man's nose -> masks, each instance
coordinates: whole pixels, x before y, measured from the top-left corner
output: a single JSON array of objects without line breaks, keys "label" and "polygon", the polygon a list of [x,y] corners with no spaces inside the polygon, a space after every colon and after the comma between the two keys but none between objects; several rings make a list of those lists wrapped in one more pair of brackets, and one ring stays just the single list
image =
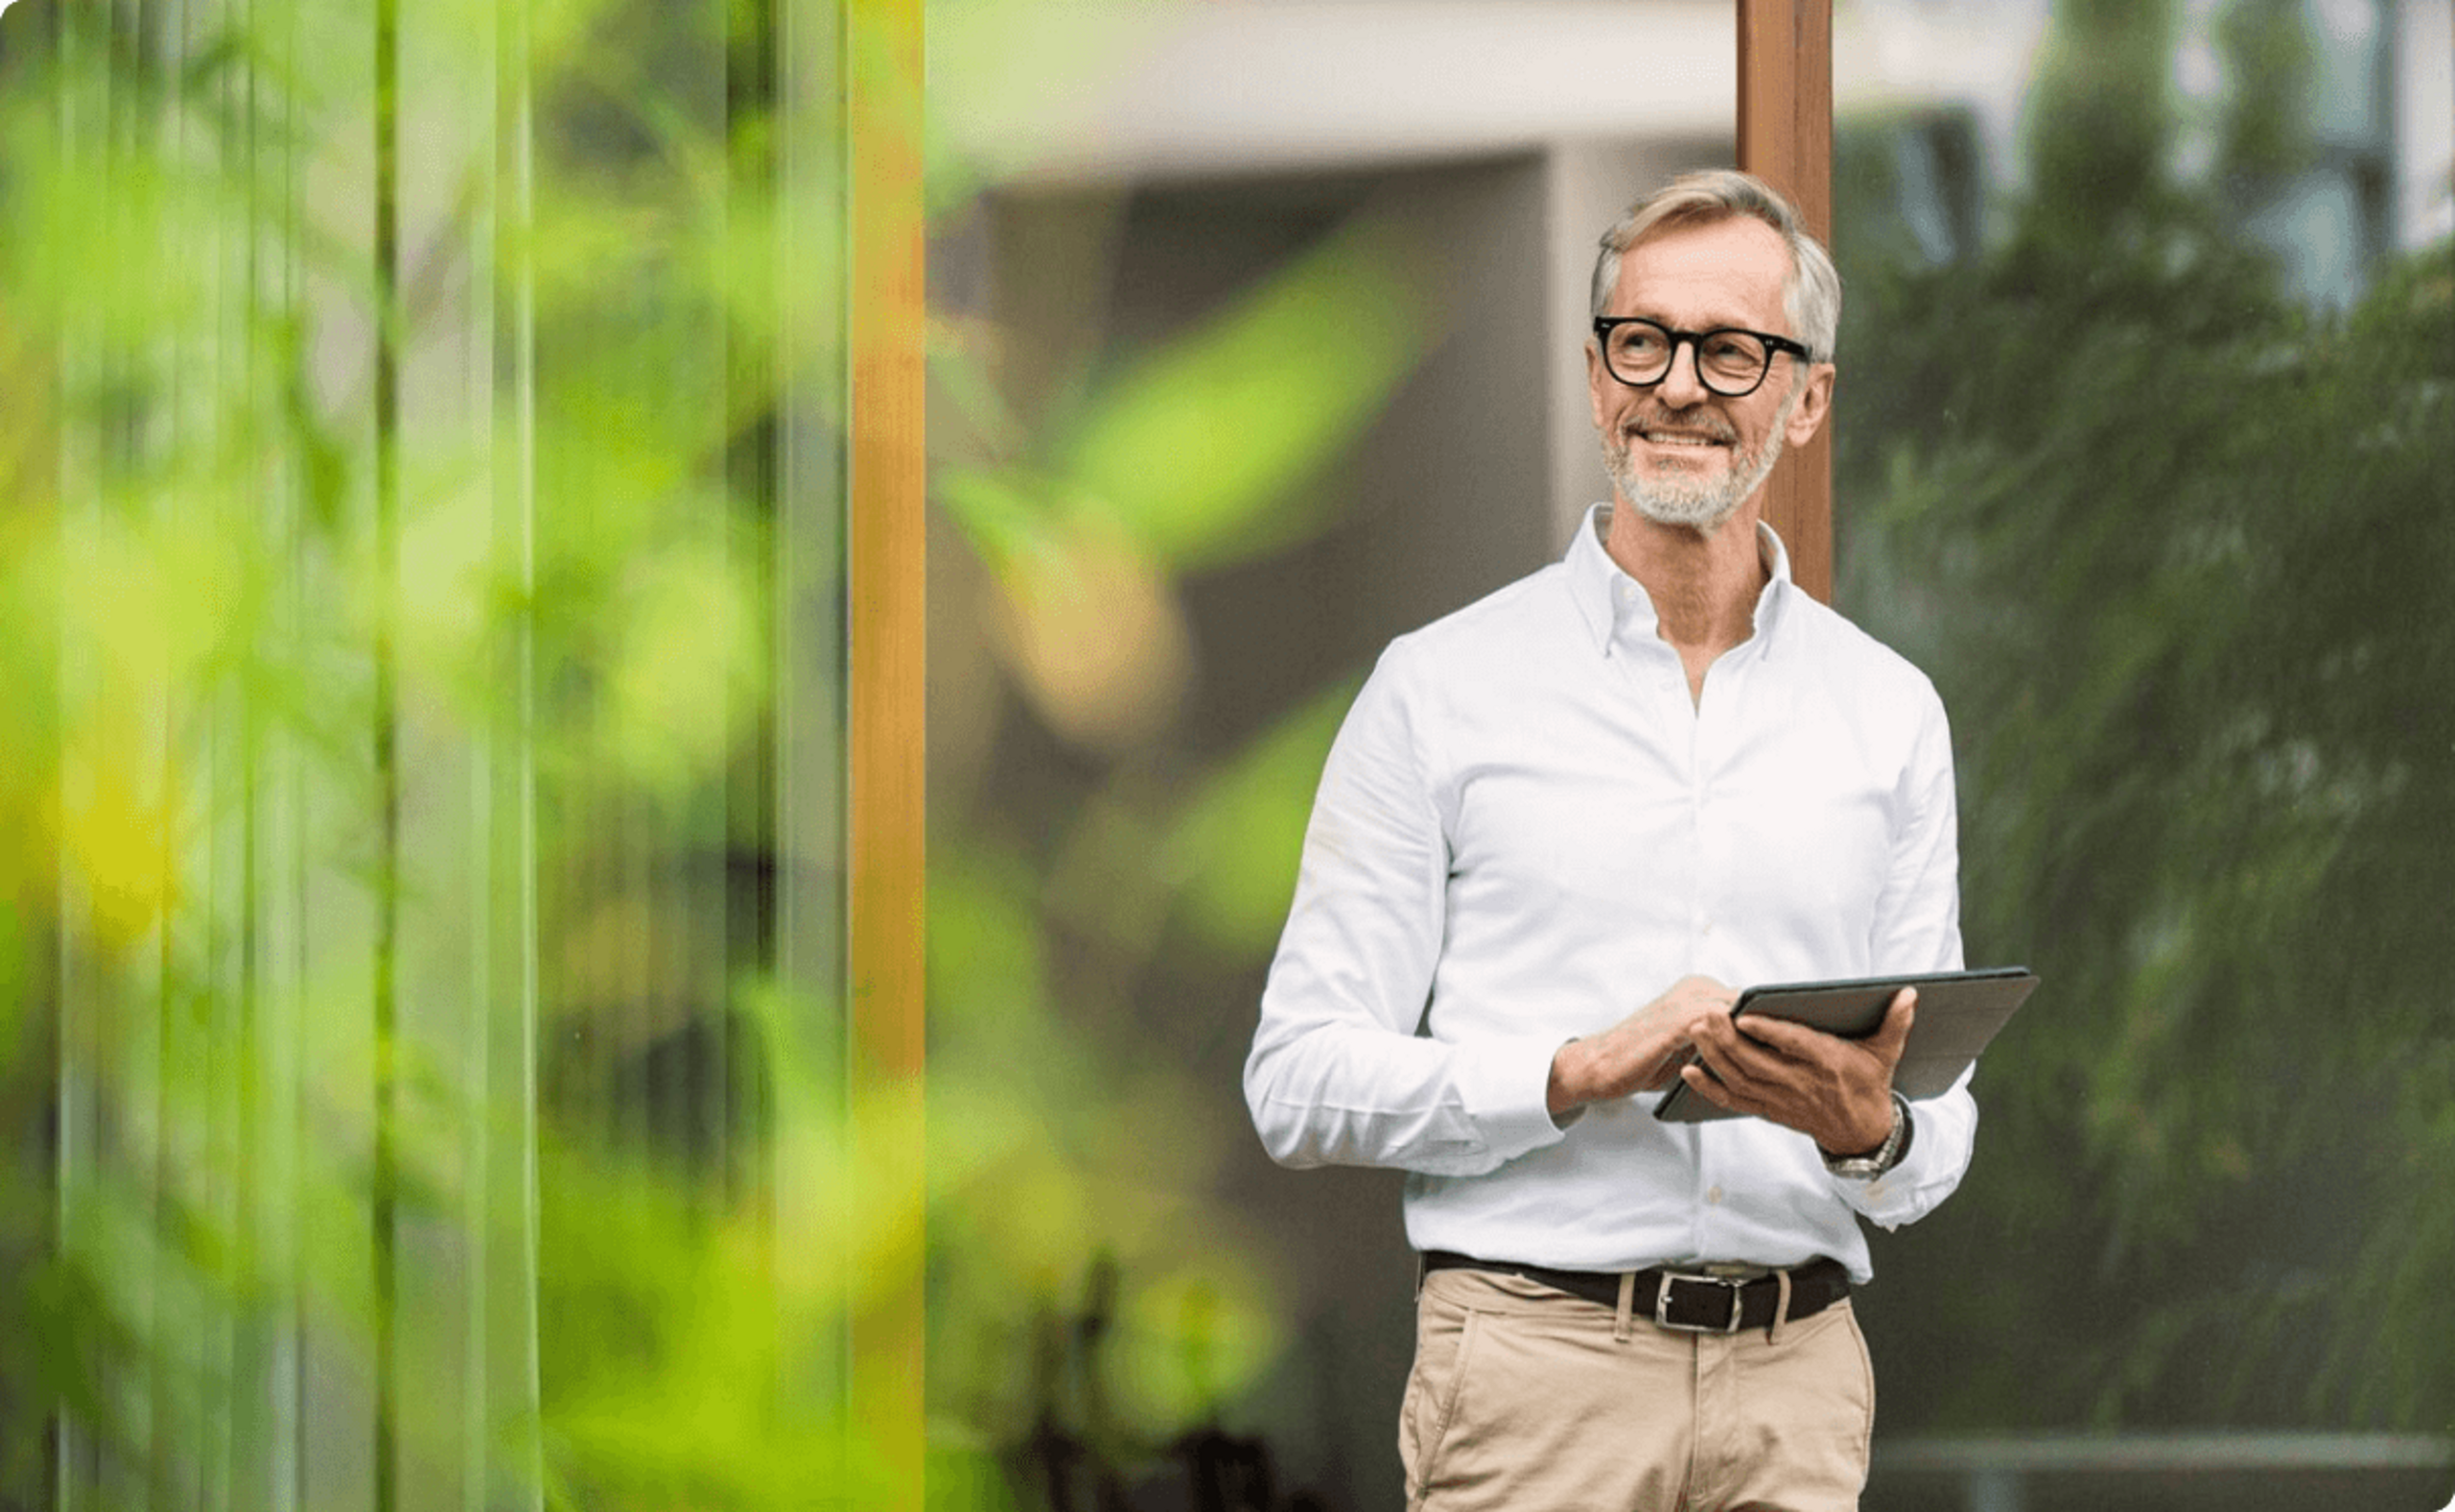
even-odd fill
[{"label": "man's nose", "polygon": [[1674,344],[1669,366],[1656,386],[1656,391],[1662,402],[1673,408],[1685,408],[1704,401],[1710,392],[1702,384],[1696,363],[1697,346],[1694,340],[1679,340]]}]

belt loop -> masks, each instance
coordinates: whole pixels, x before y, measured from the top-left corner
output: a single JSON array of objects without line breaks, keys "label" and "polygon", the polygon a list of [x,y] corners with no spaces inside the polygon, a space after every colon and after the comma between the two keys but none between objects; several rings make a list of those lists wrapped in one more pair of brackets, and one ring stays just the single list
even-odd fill
[{"label": "belt loop", "polygon": [[1627,1342],[1632,1335],[1632,1303],[1637,1272],[1629,1271],[1621,1274],[1615,1325],[1615,1342]]},{"label": "belt loop", "polygon": [[1777,1297],[1772,1320],[1767,1329],[1767,1347],[1777,1343],[1779,1334],[1788,1315],[1791,1294],[1791,1271],[1786,1268],[1774,1270],[1777,1287]]}]

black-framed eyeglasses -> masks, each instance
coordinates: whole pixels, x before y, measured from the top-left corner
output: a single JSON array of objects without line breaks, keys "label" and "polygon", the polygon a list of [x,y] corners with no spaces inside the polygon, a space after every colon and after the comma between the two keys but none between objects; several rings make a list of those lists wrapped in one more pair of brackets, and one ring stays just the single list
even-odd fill
[{"label": "black-framed eyeglasses", "polygon": [[1724,397],[1743,397],[1758,388],[1768,374],[1774,354],[1786,351],[1803,362],[1812,357],[1809,347],[1784,337],[1736,328],[1718,328],[1702,332],[1680,331],[1642,317],[1596,317],[1592,325],[1607,369],[1622,384],[1639,388],[1656,386],[1668,377],[1681,344],[1693,345],[1696,376],[1708,390]]}]

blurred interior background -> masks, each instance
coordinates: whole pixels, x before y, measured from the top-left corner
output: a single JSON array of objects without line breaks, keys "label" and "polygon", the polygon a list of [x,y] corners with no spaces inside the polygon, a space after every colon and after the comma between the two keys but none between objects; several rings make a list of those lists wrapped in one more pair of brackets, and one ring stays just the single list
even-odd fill
[{"label": "blurred interior background", "polygon": [[[1594,238],[1637,193],[1733,154],[1733,12],[1712,0],[1271,0],[1121,7],[947,0],[927,7],[929,1070],[925,1135],[865,1082],[841,992],[848,874],[846,502],[848,96],[876,70],[854,8],[778,1],[20,0],[0,21],[0,662],[17,729],[0,764],[0,1508],[882,1505],[911,1490],[859,1423],[845,1336],[925,1232],[931,1505],[1361,1510],[1400,1500],[1392,1427],[1413,1331],[1393,1173],[1276,1171],[1248,1129],[1237,1081],[1322,752],[1383,643],[1550,560],[1602,482],[1578,357]],[[1869,1507],[2439,1506],[2455,1487],[2455,1037],[2445,1010],[2455,830],[2455,19],[2445,0],[1837,0],[1834,239],[1846,285],[1834,502],[1838,606],[1930,671],[1955,718],[1969,958],[2032,965],[2047,985],[1985,1062],[1978,1164],[1942,1212],[1880,1243],[1865,1317],[1884,1398]]]}]

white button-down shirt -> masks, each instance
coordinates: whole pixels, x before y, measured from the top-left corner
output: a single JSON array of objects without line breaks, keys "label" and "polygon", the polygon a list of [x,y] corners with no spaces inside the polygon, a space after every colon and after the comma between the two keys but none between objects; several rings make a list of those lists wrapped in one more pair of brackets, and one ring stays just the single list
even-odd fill
[{"label": "white button-down shirt", "polygon": [[1613,1270],[1689,1261],[1787,1265],[1831,1255],[1862,1281],[1871,1273],[1859,1214],[1892,1227],[1923,1215],[1955,1187],[1971,1155],[1976,1110],[1965,1085],[1916,1105],[1908,1158],[1874,1182],[1831,1175],[1809,1136],[1753,1118],[1673,1126],[1653,1119],[1654,1092],[1594,1105],[1561,1129],[1545,1106],[1551,1060],[1565,1040],[1606,1030],[1691,972],[1735,986],[1959,968],[1955,803],[1946,714],[1926,676],[1790,583],[1786,552],[1768,528],[1759,537],[1771,578],[1755,610],[1753,636],[1713,663],[1697,701],[1643,590],[1602,549],[1608,506],[1590,514],[1562,561],[1390,645],[1347,715],[1322,775],[1290,918],[1269,978],[1244,1083],[1258,1131],[1278,1161],[1403,1167],[1407,1232],[1415,1247],[1565,1268]]}]

